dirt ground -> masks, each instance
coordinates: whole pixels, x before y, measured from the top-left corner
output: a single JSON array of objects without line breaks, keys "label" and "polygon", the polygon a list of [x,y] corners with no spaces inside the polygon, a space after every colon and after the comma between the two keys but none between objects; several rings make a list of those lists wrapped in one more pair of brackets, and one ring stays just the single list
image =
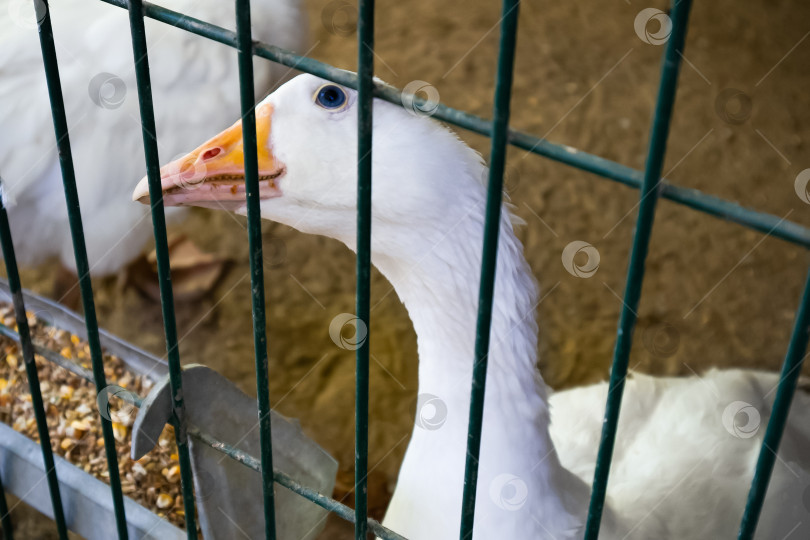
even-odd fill
[{"label": "dirt ground", "polygon": [[[796,174],[810,166],[810,96],[807,92],[810,51],[810,6],[803,1],[759,1],[743,3],[698,1],[693,9],[664,172],[674,184],[702,190],[810,227],[810,208],[794,192]],[[779,369],[810,258],[805,249],[663,200],[658,210],[630,366],[645,373],[689,375],[716,366]],[[541,324],[540,369],[551,387],[562,388],[603,380],[608,376],[639,192],[514,148],[510,152],[507,184],[518,215],[528,223],[519,230],[529,262],[547,296],[538,307]],[[643,7],[666,8],[663,2],[525,2],[521,3],[512,126],[638,168],[643,167],[663,48],[643,42],[634,30],[634,18]],[[341,243],[265,223],[266,280],[272,404],[282,413],[299,418],[306,431],[341,462],[337,494],[353,505],[349,491],[353,476],[353,354],[334,346],[327,331],[334,315],[354,310],[354,256]],[[407,0],[377,2],[376,75],[401,88],[416,79],[436,87],[444,104],[487,117],[491,116],[500,8],[497,2]],[[251,394],[255,394],[247,241],[243,218],[199,209],[180,228],[204,249],[233,258],[231,270],[205,300],[177,305],[181,359],[213,367]],[[369,503],[373,517],[383,517],[410,434],[417,389],[415,336],[404,308],[377,272],[372,277],[371,391]],[[120,293],[113,278],[96,282],[99,321],[105,328],[157,354],[165,354],[160,307],[131,289]],[[340,19],[334,24],[323,12],[330,0],[308,0],[315,58],[352,70],[356,65],[356,37]],[[562,248],[575,239],[595,245],[602,259],[598,271],[590,280],[573,277],[561,265]],[[52,267],[24,273],[24,286],[48,293]],[[334,519],[323,538],[351,538],[348,528]],[[486,156],[489,141],[462,131],[459,135]]]}]

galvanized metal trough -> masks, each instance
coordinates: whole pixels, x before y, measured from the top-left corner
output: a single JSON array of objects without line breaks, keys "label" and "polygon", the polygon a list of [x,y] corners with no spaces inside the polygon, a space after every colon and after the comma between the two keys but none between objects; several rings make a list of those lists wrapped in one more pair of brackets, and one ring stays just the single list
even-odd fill
[{"label": "galvanized metal trough", "polygon": [[[209,539],[232,538],[234,526],[254,532],[264,530],[261,478],[259,473],[202,441],[195,440],[191,450],[197,508],[204,537]],[[206,440],[221,441],[250,455],[256,455],[259,446],[256,402],[219,374],[203,366],[194,365],[184,368],[187,421],[194,433],[204,432]],[[89,540],[106,540],[117,536],[115,509],[108,485],[60,457],[54,456],[67,527]],[[142,403],[132,433],[132,452],[135,459],[149,451],[172,413],[167,363],[101,329],[101,344],[110,353],[120,358],[130,370],[155,382],[153,389]],[[274,434],[273,455],[277,468],[297,482],[320,493],[332,493],[338,464],[331,456],[303,433],[298,423],[271,411]],[[54,518],[40,444],[0,422],[0,473],[5,489],[47,516]],[[275,485],[279,539],[314,539],[325,524],[326,510],[280,485]],[[124,501],[128,534],[131,538],[165,540],[187,538],[187,533],[126,496]],[[77,314],[51,301],[24,290],[25,307],[44,323],[86,338],[85,321]],[[0,279],[0,301],[12,303],[12,296],[7,281]],[[64,360],[56,363],[72,370],[81,371],[81,367]],[[3,327],[0,333],[16,340],[16,335]],[[60,358],[55,352],[49,360]]]}]

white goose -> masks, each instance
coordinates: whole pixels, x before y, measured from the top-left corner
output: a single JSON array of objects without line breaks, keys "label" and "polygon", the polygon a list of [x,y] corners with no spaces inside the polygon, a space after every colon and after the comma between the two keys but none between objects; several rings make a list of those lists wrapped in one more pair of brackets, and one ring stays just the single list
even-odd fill
[{"label": "white goose", "polygon": [[[126,10],[95,0],[62,0],[50,3],[50,7],[91,272],[96,277],[116,272],[136,256],[152,233],[148,210],[128,203],[132,183],[146,173],[128,16]],[[66,268],[76,273],[38,35],[33,2],[22,0],[0,0],[0,165],[13,233],[19,240],[16,251],[21,263],[30,266],[56,256]],[[221,130],[240,115],[236,50],[146,18],[146,28],[160,157],[167,160],[187,149],[186,142],[215,124]],[[252,2],[253,38],[300,51],[307,41],[307,24],[300,0],[257,0]],[[220,0],[162,0],[161,5],[228,28],[234,28],[234,3]],[[263,60],[255,63],[256,92],[263,93],[288,70]]]},{"label": "white goose", "polygon": [[[437,429],[415,428],[384,523],[407,538],[418,540],[455,538],[459,528],[485,197],[482,158],[440,124],[379,100],[374,101],[372,260],[404,301],[419,337],[419,393],[435,395],[447,406],[446,422]],[[504,206],[500,237],[474,537],[480,540],[582,537],[607,388],[606,383],[552,394],[536,371],[537,330],[535,311],[538,291]],[[722,417],[730,402],[748,402],[767,422],[777,375],[734,370],[709,372],[702,378],[654,378],[635,374],[627,383],[602,530],[604,538],[673,539],[733,538],[738,527],[764,429],[730,423]],[[307,232],[334,237],[354,249],[356,200],[356,93],[310,75],[301,75],[262,101],[257,111],[262,216]],[[243,172],[241,124],[236,124],[161,171],[165,203],[224,208],[245,214]],[[807,396],[797,394],[759,527],[760,538],[807,538],[809,534],[810,432]],[[145,178],[135,189],[133,199],[149,202]],[[183,180],[172,171],[190,170]]]}]

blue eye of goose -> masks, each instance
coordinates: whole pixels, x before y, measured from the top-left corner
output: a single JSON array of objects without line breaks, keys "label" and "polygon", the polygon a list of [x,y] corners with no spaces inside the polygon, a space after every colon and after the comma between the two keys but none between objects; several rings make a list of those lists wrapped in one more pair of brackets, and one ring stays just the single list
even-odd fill
[{"label": "blue eye of goose", "polygon": [[347,99],[345,91],[341,88],[335,85],[325,85],[318,90],[316,98],[316,102],[322,107],[328,110],[338,109],[344,105]]}]

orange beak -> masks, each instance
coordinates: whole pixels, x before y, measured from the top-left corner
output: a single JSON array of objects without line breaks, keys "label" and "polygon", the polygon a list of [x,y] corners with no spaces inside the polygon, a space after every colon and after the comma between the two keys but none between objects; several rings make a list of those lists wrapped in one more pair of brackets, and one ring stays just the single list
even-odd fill
[{"label": "orange beak", "polygon": [[[239,204],[246,202],[242,120],[232,126],[186,155],[160,168],[163,201],[166,206],[220,206],[224,203]],[[269,149],[269,142],[273,107],[268,104],[257,107],[256,112],[259,191],[260,200],[281,196],[275,180],[284,173],[284,168],[274,157]],[[147,177],[143,177],[137,185],[132,195],[133,200],[146,204],[150,203]]]}]

